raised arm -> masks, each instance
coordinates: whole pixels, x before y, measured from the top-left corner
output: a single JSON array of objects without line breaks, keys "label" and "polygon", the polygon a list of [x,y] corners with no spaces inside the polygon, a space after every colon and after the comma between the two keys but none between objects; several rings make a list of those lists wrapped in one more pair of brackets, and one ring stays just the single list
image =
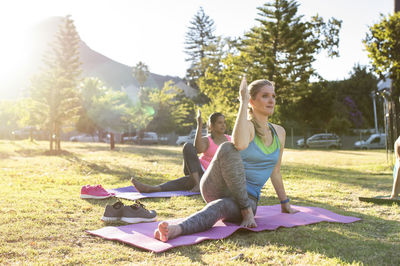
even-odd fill
[{"label": "raised arm", "polygon": [[[273,185],[278,197],[281,202],[287,200],[288,198],[285,191],[280,170],[281,162],[285,143],[286,133],[283,127],[277,125],[273,125],[278,135],[280,143],[280,152],[278,161],[271,175],[271,181]],[[299,212],[293,209],[292,209],[289,202],[286,202],[281,204],[281,208],[282,212],[287,213],[294,213]]]},{"label": "raised arm", "polygon": [[242,79],[241,84],[239,89],[239,93],[240,105],[237,117],[235,123],[232,136],[232,141],[234,145],[237,150],[242,150],[246,149],[254,136],[254,127],[252,123],[247,119],[247,110],[249,103],[250,97],[247,86],[247,81],[245,75]]},{"label": "raised arm", "polygon": [[208,148],[209,144],[208,138],[206,137],[202,137],[202,129],[203,125],[201,116],[201,112],[199,108],[198,110],[197,117],[197,128],[195,138],[194,145],[197,151],[197,153],[201,153],[205,152]]}]

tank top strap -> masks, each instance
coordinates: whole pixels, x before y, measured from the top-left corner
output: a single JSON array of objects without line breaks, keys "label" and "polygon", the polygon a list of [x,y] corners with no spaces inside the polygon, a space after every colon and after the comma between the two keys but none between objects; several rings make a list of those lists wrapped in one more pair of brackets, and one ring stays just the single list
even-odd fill
[{"label": "tank top strap", "polygon": [[271,129],[273,131],[274,137],[273,139],[275,139],[279,148],[280,148],[280,143],[278,134],[277,134],[275,129],[272,125],[272,124],[268,122],[268,125]]}]

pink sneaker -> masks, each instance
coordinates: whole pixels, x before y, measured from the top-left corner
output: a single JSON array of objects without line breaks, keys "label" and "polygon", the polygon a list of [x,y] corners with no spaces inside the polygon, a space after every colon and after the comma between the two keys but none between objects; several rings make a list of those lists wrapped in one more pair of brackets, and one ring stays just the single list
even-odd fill
[{"label": "pink sneaker", "polygon": [[110,193],[105,190],[101,185],[94,186],[86,185],[81,188],[81,191],[80,198],[89,199],[103,199],[111,197],[116,195],[114,193]]}]

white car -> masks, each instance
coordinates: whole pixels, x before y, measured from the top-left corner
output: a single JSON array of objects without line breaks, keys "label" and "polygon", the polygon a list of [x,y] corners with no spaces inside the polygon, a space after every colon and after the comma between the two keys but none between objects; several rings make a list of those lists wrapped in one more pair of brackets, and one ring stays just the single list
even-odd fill
[{"label": "white car", "polygon": [[354,143],[354,147],[358,149],[382,149],[386,147],[386,135],[384,134],[373,134],[366,140],[357,141]]},{"label": "white car", "polygon": [[141,137],[140,139],[138,135],[133,137],[132,140],[134,143],[139,144],[158,144],[158,136],[156,132],[145,132],[144,131],[142,139]]},{"label": "white car", "polygon": [[79,135],[71,137],[69,140],[73,142],[100,142],[100,140],[98,136],[94,136],[87,134],[81,134],[83,135]]},{"label": "white car", "polygon": [[[193,143],[195,138],[196,132],[198,130],[194,129],[190,132],[190,134],[186,136],[179,136],[176,142],[177,145],[182,145],[186,143]],[[202,129],[202,136],[206,136],[207,135],[207,131],[206,129]]]}]

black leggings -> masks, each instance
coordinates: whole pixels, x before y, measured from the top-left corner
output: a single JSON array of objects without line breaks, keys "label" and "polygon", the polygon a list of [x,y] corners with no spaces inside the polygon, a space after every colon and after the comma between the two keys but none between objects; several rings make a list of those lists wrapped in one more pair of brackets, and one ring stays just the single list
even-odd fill
[{"label": "black leggings", "polygon": [[189,143],[185,143],[183,147],[183,169],[185,176],[162,184],[160,186],[162,191],[173,191],[188,190],[192,189],[195,185],[195,180],[189,174],[197,172],[201,178],[204,172],[202,169],[199,159],[197,155],[197,151],[193,144]]}]

